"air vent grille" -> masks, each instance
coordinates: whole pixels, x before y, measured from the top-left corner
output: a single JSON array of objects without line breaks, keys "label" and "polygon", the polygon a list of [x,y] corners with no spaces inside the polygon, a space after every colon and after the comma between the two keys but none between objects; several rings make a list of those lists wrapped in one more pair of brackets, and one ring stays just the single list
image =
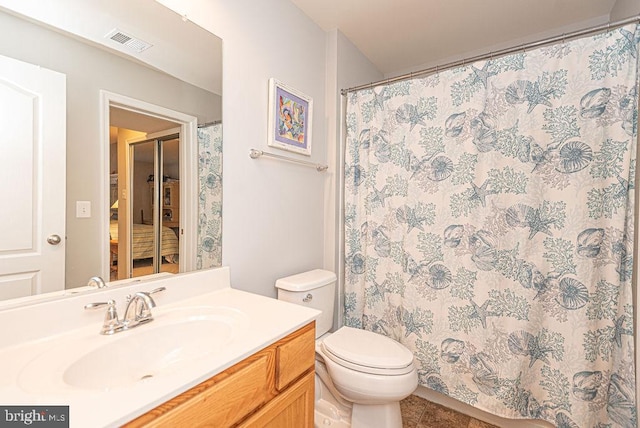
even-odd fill
[{"label": "air vent grille", "polygon": [[117,29],[114,29],[104,37],[107,38],[138,53],[140,53],[146,50],[152,46],[152,45],[140,39],[136,38]]}]

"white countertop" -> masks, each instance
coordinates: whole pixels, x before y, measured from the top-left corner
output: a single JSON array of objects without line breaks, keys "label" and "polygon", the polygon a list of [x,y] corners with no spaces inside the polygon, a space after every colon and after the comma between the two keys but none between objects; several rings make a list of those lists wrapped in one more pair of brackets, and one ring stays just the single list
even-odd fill
[{"label": "white countertop", "polygon": [[[0,349],[0,402],[4,405],[69,405],[71,428],[118,426],[129,421],[218,373],[312,321],[319,315],[319,311],[230,288],[228,267],[190,274],[181,274],[126,289],[106,290],[97,293],[0,312],[0,321],[4,326],[0,335],[0,344],[9,344]],[[163,325],[171,314],[182,307],[217,307],[232,308],[244,314],[242,326],[231,340],[215,352],[192,361],[176,370],[166,370],[149,379],[109,389],[76,388],[64,383],[61,375],[70,363],[85,353],[131,334]],[[163,285],[168,289],[153,296],[158,306],[153,309],[154,322],[109,336],[99,334],[105,310],[99,309],[89,316],[83,308],[84,304],[108,298],[121,299],[123,293],[142,290],[147,291]],[[60,310],[73,311],[80,321],[72,316],[62,317],[58,331],[50,325],[56,324],[56,315]],[[20,323],[28,322],[23,331],[25,340],[20,340]],[[41,370],[36,380],[32,367],[40,365]],[[17,326],[12,334],[7,332],[8,326]],[[125,360],[112,363],[120,365],[128,364]],[[38,336],[37,330],[43,330],[46,334]],[[69,328],[69,323],[75,323],[76,328]],[[125,312],[118,306],[120,316]]]}]

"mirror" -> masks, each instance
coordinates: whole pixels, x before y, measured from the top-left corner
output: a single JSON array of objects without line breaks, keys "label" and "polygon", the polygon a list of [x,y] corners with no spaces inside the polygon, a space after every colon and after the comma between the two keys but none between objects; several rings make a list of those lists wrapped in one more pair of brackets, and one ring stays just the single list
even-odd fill
[{"label": "mirror", "polygon": [[[91,276],[109,274],[113,264],[108,232],[113,203],[111,194],[112,172],[108,131],[109,115],[116,135],[125,131],[140,131],[149,135],[148,126],[131,120],[139,111],[112,102],[111,107],[120,110],[117,115],[104,112],[102,91],[129,98],[195,118],[191,131],[196,142],[189,162],[173,175],[193,174],[196,185],[180,210],[180,217],[190,217],[194,221],[172,222],[178,239],[191,230],[196,238],[189,250],[193,260],[185,265],[195,269],[217,266],[221,261],[221,164],[222,142],[221,39],[153,0],[94,0],[64,0],[45,8],[39,0],[0,0],[0,55],[53,70],[66,75],[66,187],[66,193],[65,290],[85,286]],[[78,201],[89,215],[80,218]]]}]

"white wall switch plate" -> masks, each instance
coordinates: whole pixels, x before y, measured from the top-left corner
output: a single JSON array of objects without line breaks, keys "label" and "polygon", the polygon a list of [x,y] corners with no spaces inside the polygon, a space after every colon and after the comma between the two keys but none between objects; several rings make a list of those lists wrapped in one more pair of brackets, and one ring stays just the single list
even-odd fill
[{"label": "white wall switch plate", "polygon": [[76,218],[90,218],[91,216],[91,202],[89,201],[76,201]]}]

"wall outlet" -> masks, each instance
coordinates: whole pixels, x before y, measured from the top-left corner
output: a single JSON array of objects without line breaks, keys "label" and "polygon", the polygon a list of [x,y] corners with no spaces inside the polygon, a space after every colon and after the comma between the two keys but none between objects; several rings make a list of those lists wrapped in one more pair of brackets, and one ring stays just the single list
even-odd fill
[{"label": "wall outlet", "polygon": [[91,216],[91,202],[89,201],[76,201],[76,218],[90,218]]}]

